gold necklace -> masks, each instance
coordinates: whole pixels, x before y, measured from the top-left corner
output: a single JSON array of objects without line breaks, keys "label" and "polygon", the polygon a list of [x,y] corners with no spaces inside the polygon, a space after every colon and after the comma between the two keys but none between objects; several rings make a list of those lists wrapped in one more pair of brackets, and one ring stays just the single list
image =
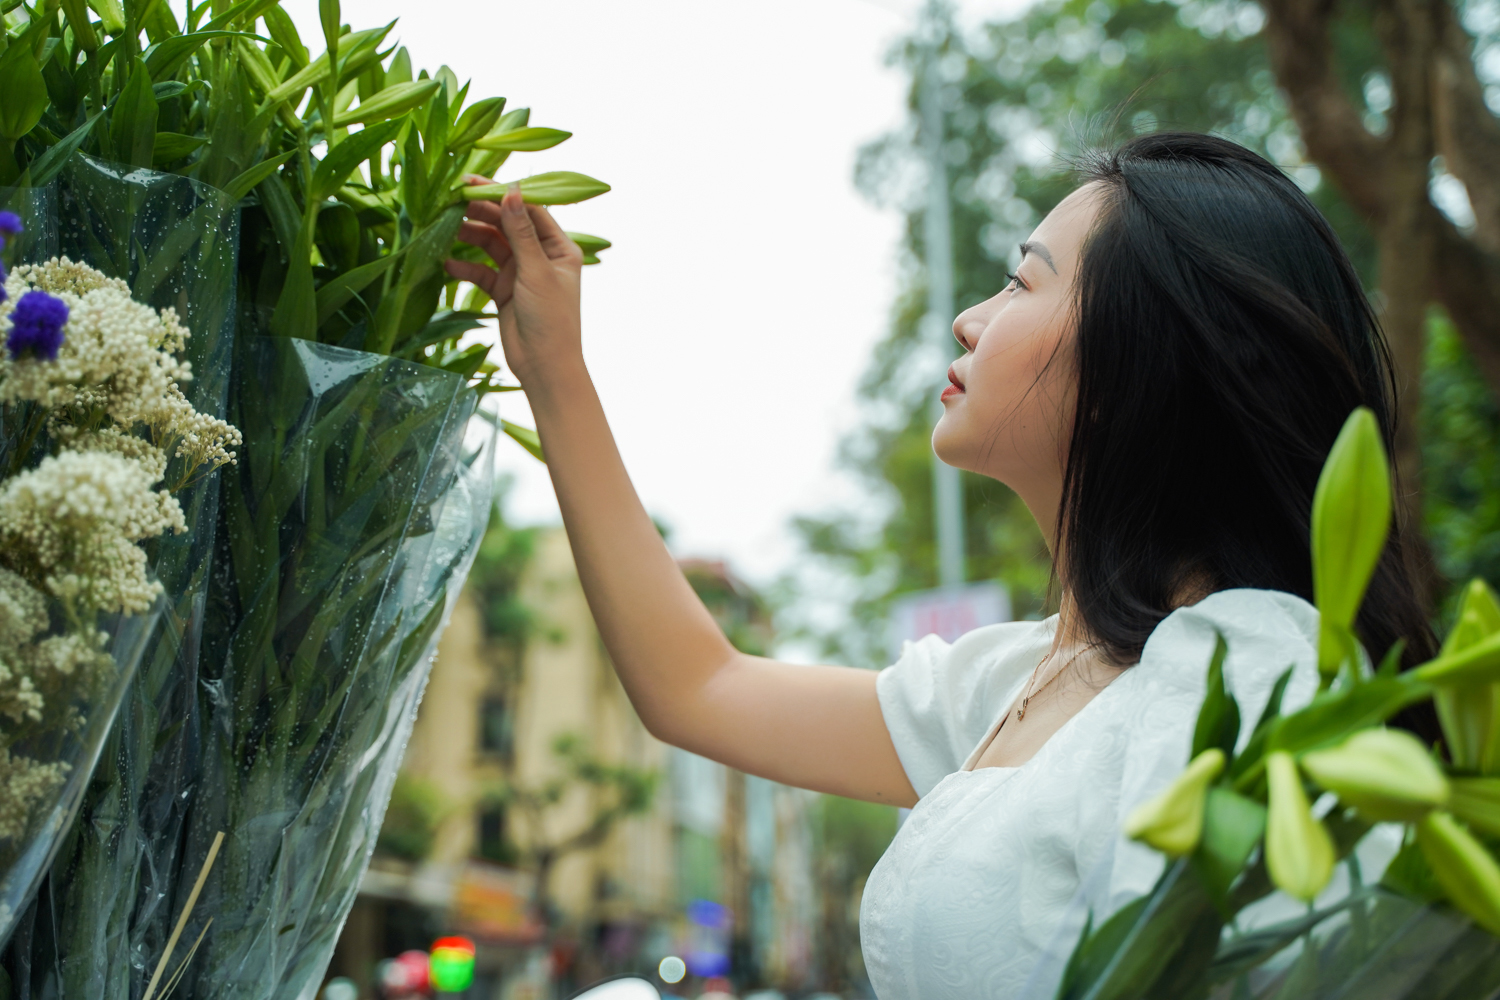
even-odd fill
[{"label": "gold necklace", "polygon": [[1043,690],[1064,671],[1081,657],[1090,648],[1086,646],[1050,675],[1047,680],[1033,691],[1032,689],[1041,666],[1045,665],[1052,657],[1054,651],[1049,651],[1033,672],[1016,714],[1018,722],[1023,720],[1031,698]]}]

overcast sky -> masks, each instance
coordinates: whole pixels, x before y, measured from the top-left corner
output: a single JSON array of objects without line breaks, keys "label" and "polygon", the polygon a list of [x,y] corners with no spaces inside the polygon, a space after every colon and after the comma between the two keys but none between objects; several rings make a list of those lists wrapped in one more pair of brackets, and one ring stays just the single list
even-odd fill
[{"label": "overcast sky", "polygon": [[[915,22],[916,5],[908,0],[765,0],[752,4],[675,0],[550,0],[485,4],[468,0],[344,0],[343,18],[359,29],[400,17],[396,33],[419,69],[450,65],[460,80],[473,79],[471,98],[498,95],[532,109],[531,124],[571,130],[575,137],[550,151],[512,156],[500,180],[558,168],[581,171],[614,185],[609,195],[555,211],[565,228],[602,235],[616,244],[584,276],[584,350],[632,477],[649,510],[670,525],[678,554],[725,558],[750,580],[764,583],[787,565],[797,551],[788,518],[858,496],[833,466],[837,441],[857,421],[855,385],[886,325],[895,287],[899,216],[870,207],[854,190],[852,176],[857,147],[902,121],[904,79],[883,63],[889,45]],[[521,522],[556,522],[558,513],[544,468],[504,440],[498,462],[517,479],[509,510]],[[321,46],[315,0],[287,0],[310,48]],[[963,5],[965,20],[1020,6],[1018,0],[973,0]],[[523,401],[515,394],[502,397],[509,419],[531,424]]]}]

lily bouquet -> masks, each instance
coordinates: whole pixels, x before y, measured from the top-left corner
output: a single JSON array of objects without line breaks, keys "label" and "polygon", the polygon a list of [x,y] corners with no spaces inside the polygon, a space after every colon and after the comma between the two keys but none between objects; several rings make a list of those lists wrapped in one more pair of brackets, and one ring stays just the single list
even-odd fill
[{"label": "lily bouquet", "polygon": [[[1058,1000],[1244,998],[1295,1000],[1359,997],[1481,1000],[1500,990],[1500,626],[1500,603],[1482,580],[1467,588],[1457,622],[1434,660],[1399,673],[1400,647],[1374,667],[1352,632],[1355,616],[1390,529],[1391,493],[1387,461],[1372,414],[1356,410],[1328,457],[1313,500],[1312,537],[1315,601],[1320,614],[1319,691],[1304,709],[1282,713],[1281,700],[1292,670],[1282,675],[1261,718],[1244,721],[1223,680],[1224,643],[1208,665],[1207,695],[1196,724],[1189,765],[1171,785],[1128,816],[1126,834],[1166,854],[1168,864],[1152,892],[1129,903],[1098,925],[1089,916],[1062,973]],[[1431,747],[1386,723],[1403,707],[1434,700],[1442,726],[1444,745]]]},{"label": "lily bouquet", "polygon": [[[441,260],[474,252],[454,242],[466,200],[503,196],[506,186],[472,183],[473,175],[494,176],[514,154],[558,145],[569,133],[529,125],[529,112],[495,97],[475,99],[450,69],[415,72],[405,50],[387,42],[394,25],[358,30],[343,24],[337,0],[319,3],[322,53],[309,48],[275,0],[189,5],[180,18],[160,0],[68,0],[51,4],[1,3],[0,185],[0,205],[30,204],[49,244],[30,253],[67,254],[127,283],[141,303],[174,307],[195,333],[187,351],[197,377],[186,393],[200,412],[231,423],[244,434],[235,466],[188,483],[180,496],[187,532],[152,541],[146,555],[164,590],[162,615],[71,830],[0,958],[15,997],[146,996],[246,997],[312,996],[367,864],[436,642],[487,522],[495,425],[535,453],[535,433],[481,413],[481,400],[507,389],[478,329],[494,315],[484,294],[447,279]],[[557,171],[518,179],[530,203],[575,203],[608,190],[584,174]],[[607,241],[571,233],[593,263]]]},{"label": "lily bouquet", "polygon": [[[180,388],[192,379],[191,366],[178,357],[190,336],[172,309],[154,310],[133,300],[127,286],[89,267],[56,258],[0,273],[0,410],[5,446],[0,452],[0,938],[8,934],[24,901],[48,865],[76,808],[154,620],[163,586],[149,574],[143,542],[187,529],[176,493],[191,480],[232,461],[241,436],[230,424],[197,412]],[[0,211],[0,246],[22,234],[23,223],[16,213]]]}]

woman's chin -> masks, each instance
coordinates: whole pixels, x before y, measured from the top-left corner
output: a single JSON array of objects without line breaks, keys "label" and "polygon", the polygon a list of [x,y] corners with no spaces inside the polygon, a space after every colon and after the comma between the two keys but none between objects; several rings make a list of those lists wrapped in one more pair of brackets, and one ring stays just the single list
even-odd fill
[{"label": "woman's chin", "polygon": [[957,428],[953,427],[952,413],[947,413],[936,425],[932,435],[931,444],[934,452],[939,459],[946,464],[963,469],[969,468],[969,461],[972,457],[972,449]]}]

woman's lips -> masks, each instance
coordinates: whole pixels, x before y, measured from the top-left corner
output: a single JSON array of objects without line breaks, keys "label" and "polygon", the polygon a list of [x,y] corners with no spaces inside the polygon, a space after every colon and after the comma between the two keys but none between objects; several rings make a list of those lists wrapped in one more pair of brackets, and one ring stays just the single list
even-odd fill
[{"label": "woman's lips", "polygon": [[942,401],[965,392],[965,388],[956,376],[951,367],[947,373],[950,385],[944,389],[940,397]]}]

